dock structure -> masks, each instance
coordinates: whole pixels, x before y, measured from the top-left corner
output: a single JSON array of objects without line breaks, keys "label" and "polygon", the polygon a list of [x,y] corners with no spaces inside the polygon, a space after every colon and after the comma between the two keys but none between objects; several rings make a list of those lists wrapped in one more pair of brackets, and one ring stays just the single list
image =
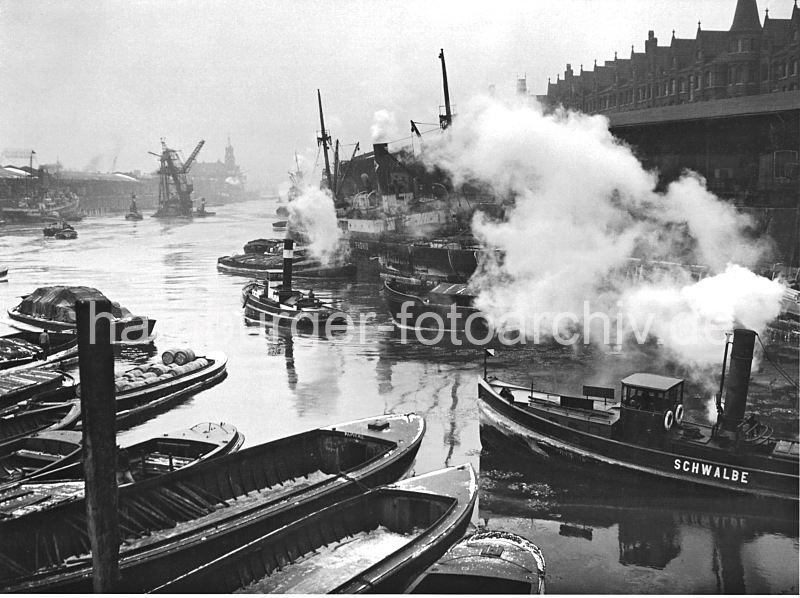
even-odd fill
[{"label": "dock structure", "polygon": [[548,82],[547,94],[537,97],[551,107],[559,106],[608,117],[611,133],[634,147],[645,168],[658,170],[662,189],[688,169],[703,175],[710,190],[753,216],[761,231],[777,240],[781,261],[796,268],[800,263],[799,235],[800,219],[800,76],[800,7],[786,3],[789,18],[759,17],[755,0],[737,0],[731,27],[726,31],[704,30],[699,22],[694,39],[677,38],[673,32],[669,45],[660,46],[654,31],[649,31],[643,53],[631,48],[630,57],[614,55],[614,59],[577,72],[568,63],[564,72]]}]

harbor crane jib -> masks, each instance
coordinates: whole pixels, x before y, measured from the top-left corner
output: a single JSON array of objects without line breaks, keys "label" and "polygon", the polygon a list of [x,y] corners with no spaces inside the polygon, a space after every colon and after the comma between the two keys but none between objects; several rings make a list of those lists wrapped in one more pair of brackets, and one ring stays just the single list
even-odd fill
[{"label": "harbor crane jib", "polygon": [[159,187],[159,204],[155,217],[179,217],[188,218],[192,217],[192,203],[191,194],[193,190],[193,185],[189,183],[186,176],[195,159],[205,142],[201,139],[186,161],[182,161],[177,150],[167,147],[165,140],[161,138],[162,150],[160,154],[149,152],[160,158],[160,165],[158,173],[160,178]]}]

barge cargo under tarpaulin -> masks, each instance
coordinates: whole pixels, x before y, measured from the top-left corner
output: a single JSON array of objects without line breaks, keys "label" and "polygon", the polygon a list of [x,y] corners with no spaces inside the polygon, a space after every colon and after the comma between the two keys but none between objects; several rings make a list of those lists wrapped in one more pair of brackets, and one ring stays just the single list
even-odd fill
[{"label": "barge cargo under tarpaulin", "polygon": [[[75,305],[77,300],[98,301],[109,301],[105,295],[95,288],[82,286],[44,286],[23,297],[18,305],[8,310],[11,325],[23,324],[26,328],[35,327],[43,331],[72,331],[76,330]],[[112,306],[114,341],[130,343],[150,342],[152,333],[156,320],[132,315],[130,311],[115,302],[111,302]]]},{"label": "barge cargo under tarpaulin", "polygon": [[700,487],[758,497],[797,501],[799,493],[800,445],[796,440],[772,438],[772,429],[751,415],[744,417],[756,332],[739,328],[734,334],[725,400],[718,402],[718,421],[713,426],[683,420],[683,380],[651,374],[633,374],[622,381],[620,399],[616,401],[614,389],[584,386],[584,398],[536,391],[532,388],[504,382],[491,377],[479,380],[479,405],[481,425],[519,446],[536,453],[607,466],[619,470],[659,478],[680,487]]}]

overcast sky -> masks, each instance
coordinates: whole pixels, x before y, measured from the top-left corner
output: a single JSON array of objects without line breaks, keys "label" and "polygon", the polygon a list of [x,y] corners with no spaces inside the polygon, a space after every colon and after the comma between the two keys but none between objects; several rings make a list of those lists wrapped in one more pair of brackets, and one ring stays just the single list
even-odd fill
[{"label": "overcast sky", "polygon": [[[737,0],[537,0],[465,2],[430,0],[367,1],[241,0],[0,0],[0,148],[34,148],[41,163],[60,161],[68,168],[110,171],[116,156],[116,170],[154,169],[157,161],[146,152],[158,150],[160,137],[187,156],[200,138],[207,141],[197,160],[222,160],[228,135],[251,182],[275,187],[287,178],[295,150],[315,158],[318,123],[316,88],[321,88],[328,130],[345,145],[360,141],[363,149],[371,148],[374,112],[387,109],[396,118],[398,138],[408,135],[409,119],[435,124],[443,97],[438,49],[445,50],[452,103],[458,103],[495,85],[498,93],[513,93],[517,75],[527,75],[530,93],[545,93],[548,76],[555,79],[569,61],[575,70],[612,59],[614,51],[627,58],[632,44],[641,52],[650,28],[665,46],[675,29],[677,37],[694,38],[699,19],[704,29],[728,30]],[[772,18],[789,18],[793,0],[758,0],[760,16],[769,7]]]}]

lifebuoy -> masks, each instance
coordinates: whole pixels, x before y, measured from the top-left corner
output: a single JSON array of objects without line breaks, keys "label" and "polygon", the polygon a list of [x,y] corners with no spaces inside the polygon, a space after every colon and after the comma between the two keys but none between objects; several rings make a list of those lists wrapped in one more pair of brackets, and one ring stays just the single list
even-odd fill
[{"label": "lifebuoy", "polygon": [[674,422],[674,415],[672,410],[666,410],[664,418],[664,426],[665,430],[670,430]]},{"label": "lifebuoy", "polygon": [[684,415],[684,409],[682,404],[678,404],[675,410],[675,415],[674,420],[676,425],[681,425]]}]

